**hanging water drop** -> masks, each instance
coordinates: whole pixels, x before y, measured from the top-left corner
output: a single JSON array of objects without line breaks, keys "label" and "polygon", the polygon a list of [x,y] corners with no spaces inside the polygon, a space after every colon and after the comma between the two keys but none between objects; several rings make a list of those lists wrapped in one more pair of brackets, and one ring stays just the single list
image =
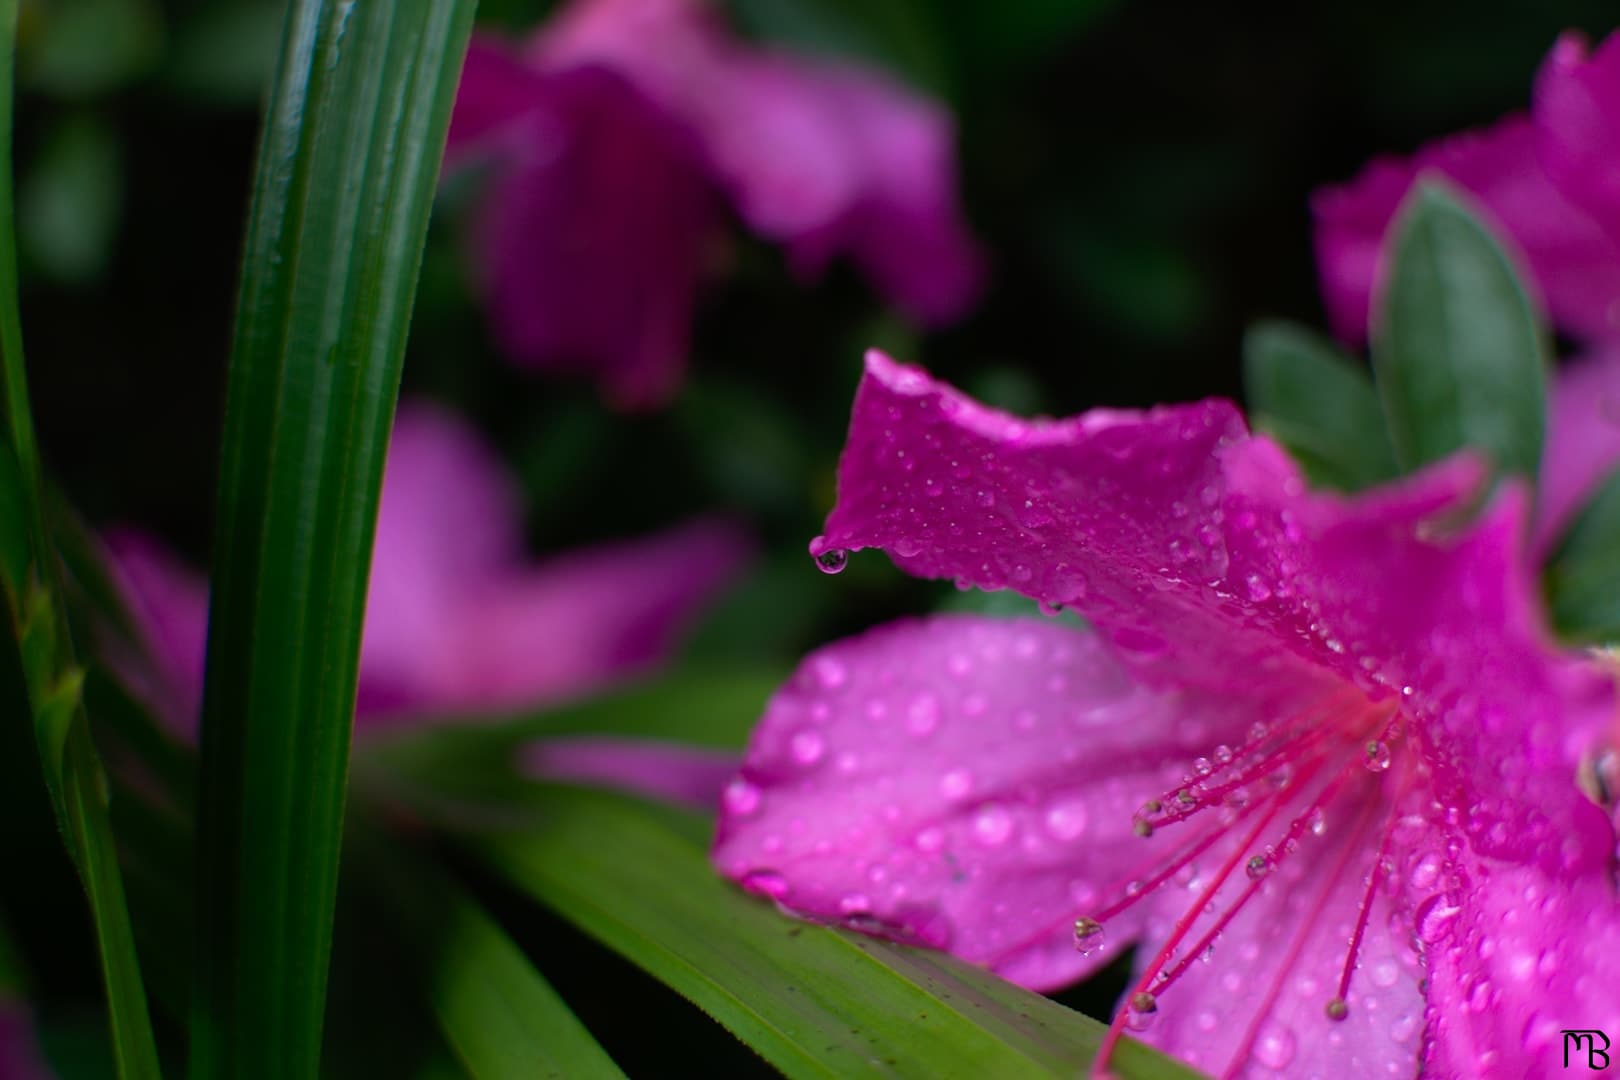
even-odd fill
[{"label": "hanging water drop", "polygon": [[1078,953],[1083,956],[1092,956],[1104,945],[1106,935],[1103,924],[1087,916],[1075,920],[1073,931],[1073,944]]},{"label": "hanging water drop", "polygon": [[827,574],[837,574],[843,571],[848,564],[849,554],[847,550],[840,548],[829,548],[814,556],[818,569]]},{"label": "hanging water drop", "polygon": [[1363,763],[1368,771],[1378,773],[1384,772],[1390,767],[1392,754],[1386,742],[1377,739],[1366,742]]}]

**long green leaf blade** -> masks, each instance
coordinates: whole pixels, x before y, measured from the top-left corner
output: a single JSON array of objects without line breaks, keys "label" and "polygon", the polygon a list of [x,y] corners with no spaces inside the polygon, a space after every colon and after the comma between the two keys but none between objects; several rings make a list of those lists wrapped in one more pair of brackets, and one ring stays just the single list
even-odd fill
[{"label": "long green leaf blade", "polygon": [[76,660],[62,593],[56,553],[50,539],[42,495],[43,478],[31,412],[21,330],[12,157],[17,0],[0,0],[0,237],[0,362],[3,372],[6,442],[0,450],[0,511],[7,519],[0,531],[0,581],[20,652],[45,782],[66,844],[86,891],[100,956],[116,1066],[121,1077],[158,1077],[160,1070],[108,809],[107,786],[82,703],[83,672]]},{"label": "long green leaf blade", "polygon": [[1423,183],[1409,199],[1398,219],[1391,278],[1374,333],[1374,369],[1398,463],[1408,472],[1468,446],[1485,453],[1499,473],[1535,477],[1543,442],[1547,353],[1545,335],[1505,251],[1467,209],[1439,187]]},{"label": "long green leaf blade", "polygon": [[[537,798],[537,829],[483,837],[477,844],[486,858],[515,884],[683,994],[790,1077],[1076,1076],[1090,1063],[1105,1029],[1097,1022],[942,954],[931,954],[785,918],[716,875],[709,865],[697,829],[670,811],[599,792],[546,788]],[[1187,1077],[1197,1075],[1140,1044],[1125,1042],[1112,1065],[1122,1077]]]},{"label": "long green leaf blade", "polygon": [[1368,372],[1330,342],[1295,324],[1270,320],[1251,326],[1244,340],[1244,381],[1249,405],[1259,427],[1280,441],[1316,482],[1346,491],[1357,491],[1392,478],[1397,474],[1381,405]]},{"label": "long green leaf blade", "polygon": [[359,643],[377,497],[432,194],[474,6],[473,0],[297,0],[289,6],[256,173],[232,351],[218,505],[202,745],[199,944],[192,1016],[192,1065],[195,1076],[313,1077],[319,1058]]}]

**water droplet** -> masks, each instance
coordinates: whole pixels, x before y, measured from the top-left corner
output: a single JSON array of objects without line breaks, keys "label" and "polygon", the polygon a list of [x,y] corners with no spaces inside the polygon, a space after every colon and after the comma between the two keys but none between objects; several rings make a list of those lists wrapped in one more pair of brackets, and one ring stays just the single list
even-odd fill
[{"label": "water droplet", "polygon": [[1418,936],[1424,943],[1432,945],[1444,935],[1461,910],[1451,897],[1444,894],[1437,894],[1419,906],[1413,917]]},{"label": "water droplet", "polygon": [[829,690],[835,690],[843,686],[848,677],[848,670],[844,663],[830,656],[823,655],[812,661],[812,671],[815,678],[822,688]]},{"label": "water droplet", "polygon": [[944,831],[936,826],[930,826],[918,832],[914,839],[915,846],[920,850],[926,853],[932,853],[940,851],[943,847],[946,839]]},{"label": "water droplet", "polygon": [[1412,886],[1418,890],[1426,890],[1433,886],[1439,878],[1442,867],[1442,859],[1437,852],[1427,852],[1411,867],[1409,879]]},{"label": "water droplet", "polygon": [[1058,840],[1069,841],[1076,839],[1083,834],[1088,823],[1088,812],[1085,803],[1077,798],[1056,803],[1049,808],[1045,816],[1045,824],[1048,831]]},{"label": "water droplet", "polygon": [[1384,741],[1374,739],[1367,742],[1364,749],[1363,764],[1368,771],[1378,773],[1384,772],[1390,767],[1392,755],[1388,746]]},{"label": "water droplet", "polygon": [[1234,753],[1230,747],[1223,744],[1216,747],[1213,753],[1213,758],[1216,764],[1223,766],[1230,764],[1234,757]]},{"label": "water droplet", "polygon": [[913,736],[922,737],[928,735],[937,728],[940,717],[940,705],[937,697],[928,693],[924,693],[912,701],[907,710],[907,729]]},{"label": "water droplet", "polygon": [[748,872],[739,879],[739,883],[747,891],[773,899],[779,899],[788,892],[788,883],[781,873],[772,870],[761,869]]},{"label": "water droplet", "polygon": [[1326,834],[1327,826],[1325,814],[1321,808],[1314,808],[1307,816],[1306,823],[1309,830],[1314,836],[1320,837]]},{"label": "water droplet", "polygon": [[1272,1069],[1282,1070],[1293,1062],[1297,1049],[1297,1039],[1291,1030],[1285,1027],[1268,1024],[1261,1032],[1255,1043],[1253,1055],[1261,1063]]},{"label": "water droplet", "polygon": [[829,548],[816,555],[815,562],[817,566],[823,573],[832,574],[837,574],[843,571],[848,564],[849,554],[847,550],[839,548]]},{"label": "water droplet", "polygon": [[973,785],[973,778],[971,772],[965,769],[955,769],[944,774],[940,781],[940,790],[942,795],[948,799],[960,799],[971,792]]},{"label": "water droplet", "polygon": [[1131,995],[1128,1004],[1126,1020],[1126,1026],[1135,1031],[1147,1030],[1157,1012],[1157,998],[1151,993],[1144,991],[1139,991]]},{"label": "water droplet", "polygon": [[736,777],[727,784],[723,792],[722,800],[725,811],[740,816],[746,816],[752,814],[759,808],[762,798],[761,788],[741,777]]},{"label": "water droplet", "polygon": [[1106,935],[1103,924],[1089,917],[1082,917],[1075,921],[1073,929],[1073,941],[1075,949],[1083,956],[1095,955],[1105,943]]},{"label": "water droplet", "polygon": [[802,765],[812,765],[821,759],[826,749],[826,740],[818,731],[806,730],[795,733],[790,740],[790,750],[794,759]]},{"label": "water droplet", "polygon": [[865,894],[857,893],[852,893],[841,898],[839,902],[839,911],[845,915],[853,915],[862,914],[870,911],[871,905],[870,899]]},{"label": "water droplet", "polygon": [[1006,842],[1012,834],[1016,823],[1011,813],[999,804],[989,803],[980,808],[973,821],[973,831],[979,841],[988,846],[998,846]]},{"label": "water droplet", "polygon": [[1249,598],[1255,602],[1262,602],[1272,597],[1272,589],[1258,573],[1250,573],[1244,581]]}]

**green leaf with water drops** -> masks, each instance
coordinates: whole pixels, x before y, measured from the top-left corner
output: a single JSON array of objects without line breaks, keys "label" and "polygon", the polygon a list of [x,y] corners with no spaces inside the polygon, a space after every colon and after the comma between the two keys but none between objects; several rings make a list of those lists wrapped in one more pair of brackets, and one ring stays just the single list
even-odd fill
[{"label": "green leaf with water drops", "polygon": [[[517,886],[694,1002],[788,1077],[1072,1077],[1085,1072],[1102,1038],[1104,1025],[942,953],[908,948],[843,930],[792,920],[718,876],[706,860],[707,821],[688,814],[604,793],[545,786],[536,790],[533,829],[486,834],[471,841],[476,850]],[[1193,1077],[1196,1073],[1139,1044],[1126,1040],[1111,1065],[1124,1078]]]},{"label": "green leaf with water drops", "polygon": [[1543,443],[1547,354],[1546,334],[1503,247],[1469,209],[1444,187],[1422,182],[1408,198],[1397,217],[1390,276],[1373,324],[1373,366],[1397,462],[1408,473],[1466,447],[1486,454],[1498,473],[1535,477]]},{"label": "green leaf with water drops", "polygon": [[1620,472],[1611,474],[1572,525],[1548,565],[1545,576],[1546,593],[1554,625],[1567,639],[1588,644],[1620,644]]},{"label": "green leaf with water drops", "polygon": [[1345,491],[1358,491],[1393,478],[1397,472],[1381,405],[1368,370],[1330,341],[1299,325],[1282,321],[1264,321],[1251,326],[1244,339],[1244,384],[1254,426],[1282,443],[1315,483]]}]

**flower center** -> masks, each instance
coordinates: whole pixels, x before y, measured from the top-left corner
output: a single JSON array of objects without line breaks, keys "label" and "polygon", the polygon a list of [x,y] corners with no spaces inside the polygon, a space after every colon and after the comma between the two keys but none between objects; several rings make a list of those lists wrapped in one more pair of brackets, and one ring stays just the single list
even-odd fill
[{"label": "flower center", "polygon": [[[1377,843],[1377,853],[1364,879],[1353,931],[1335,982],[1336,993],[1322,1005],[1326,1018],[1338,1022],[1349,1016],[1349,988],[1377,889],[1386,878],[1397,803],[1411,769],[1393,767],[1404,728],[1397,701],[1370,703],[1362,692],[1348,687],[1286,718],[1253,724],[1241,746],[1217,746],[1209,756],[1197,758],[1179,786],[1143,803],[1131,819],[1135,833],[1148,838],[1170,827],[1185,826],[1187,837],[1104,895],[1103,903],[1074,922],[1075,947],[1087,955],[1101,946],[1108,922],[1172,879],[1191,875],[1196,894],[1119,1009],[1092,1069],[1101,1076],[1124,1029],[1143,1030],[1151,1024],[1160,998],[1199,957],[1210,954],[1221,934],[1279,866],[1312,838],[1326,834],[1329,813],[1347,818],[1349,828],[1286,952],[1226,1075],[1240,1071],[1313,927],[1354,860]],[[1222,863],[1202,882],[1193,863],[1215,846],[1222,845]],[[1398,795],[1385,797],[1390,783]]]}]

